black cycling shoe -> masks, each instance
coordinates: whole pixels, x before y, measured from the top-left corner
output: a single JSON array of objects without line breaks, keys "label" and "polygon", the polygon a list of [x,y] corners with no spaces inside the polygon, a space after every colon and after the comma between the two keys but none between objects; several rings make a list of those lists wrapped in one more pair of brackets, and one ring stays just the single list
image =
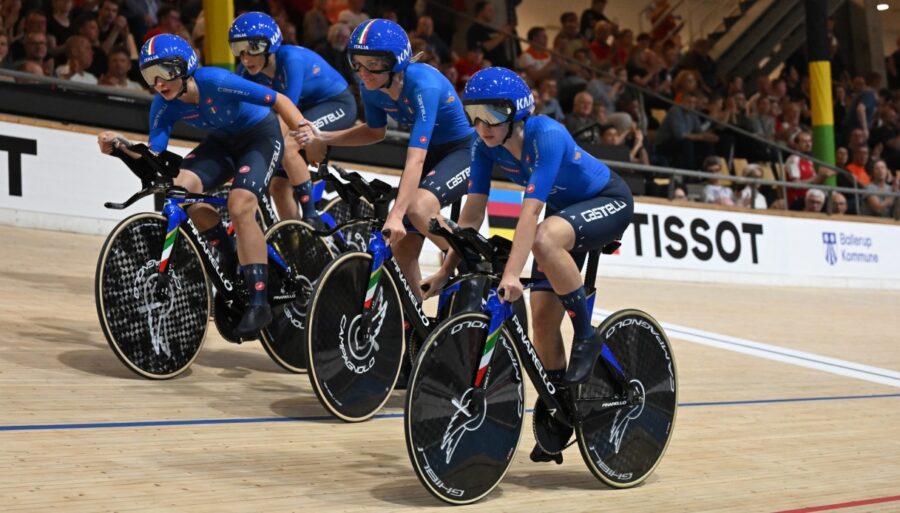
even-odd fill
[{"label": "black cycling shoe", "polygon": [[258,334],[260,330],[264,328],[272,321],[273,317],[270,306],[267,304],[264,305],[248,306],[242,317],[240,322],[235,329],[235,334],[242,338],[255,338]]},{"label": "black cycling shoe", "polygon": [[529,456],[532,462],[549,462],[553,461],[559,464],[563,463],[563,453],[551,454],[544,451],[540,444],[536,443],[534,447]]},{"label": "black cycling shoe", "polygon": [[584,383],[588,380],[597,361],[600,356],[603,344],[599,333],[595,330],[591,337],[583,339],[575,339],[572,344],[572,349],[569,364],[562,382],[566,386],[572,386]]}]

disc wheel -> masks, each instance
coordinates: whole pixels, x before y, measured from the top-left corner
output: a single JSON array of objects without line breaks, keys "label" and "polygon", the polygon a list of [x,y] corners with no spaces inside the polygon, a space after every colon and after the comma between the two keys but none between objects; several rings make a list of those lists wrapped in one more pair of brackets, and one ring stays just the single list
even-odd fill
[{"label": "disc wheel", "polygon": [[383,268],[375,279],[377,284],[367,318],[370,327],[365,328],[363,305],[370,278],[372,256],[367,253],[351,252],[339,256],[328,266],[314,286],[308,311],[308,346],[309,376],[317,397],[327,410],[344,421],[355,422],[366,420],[376,413],[388,399],[396,383],[404,353],[404,331],[400,298],[392,278]]},{"label": "disc wheel", "polygon": [[180,228],[168,258],[166,273],[159,272],[164,240],[166,236],[167,222],[163,216],[155,213],[140,213],[125,219],[114,228],[102,246],[95,275],[95,302],[102,330],[109,345],[120,361],[137,374],[150,379],[169,379],[185,371],[198,355],[206,335],[211,306],[206,276],[197,248]]},{"label": "disc wheel", "polygon": [[[261,333],[261,341],[265,350],[276,363],[289,372],[305,374],[307,367],[307,349],[306,316],[313,283],[319,276],[328,263],[334,259],[334,254],[322,240],[312,234],[313,228],[303,221],[287,220],[274,225],[268,232],[266,238],[290,269],[290,273],[284,273],[274,262],[270,262],[270,290],[274,295],[271,299],[273,320]],[[279,297],[293,297],[292,301],[279,300]]]},{"label": "disc wheel", "polygon": [[453,316],[440,324],[425,341],[414,366],[405,404],[405,431],[408,455],[420,481],[431,494],[447,503],[461,505],[477,501],[492,491],[503,479],[514,457],[523,427],[524,389],[520,359],[507,329],[502,328],[496,341],[484,387],[473,387],[488,333],[489,318],[481,313],[466,313]]},{"label": "disc wheel", "polygon": [[[612,314],[597,329],[623,369],[628,383],[625,395],[615,383],[607,365],[602,359],[598,361],[588,382],[575,390],[575,406],[580,421],[576,426],[577,439],[584,461],[595,476],[612,487],[625,488],[639,484],[651,474],[661,460],[672,437],[677,407],[677,373],[671,346],[661,326],[649,314],[636,310],[624,310]],[[626,396],[633,397],[625,405],[619,404]]]}]

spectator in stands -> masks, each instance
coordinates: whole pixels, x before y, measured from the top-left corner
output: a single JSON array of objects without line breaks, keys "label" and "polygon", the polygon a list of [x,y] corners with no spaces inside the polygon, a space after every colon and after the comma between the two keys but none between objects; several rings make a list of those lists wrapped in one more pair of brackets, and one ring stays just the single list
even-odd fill
[{"label": "spectator in stands", "polygon": [[748,99],[747,110],[747,115],[751,116],[758,105],[758,98],[769,98],[772,90],[772,85],[768,76],[762,75],[757,80],[757,88],[755,93]]},{"label": "spectator in stands", "polygon": [[182,23],[180,10],[171,5],[163,5],[157,12],[157,25],[148,31],[145,35],[144,41],[149,40],[151,37],[162,34],[172,34],[181,37],[187,41],[192,41],[191,36]]},{"label": "spectator in stands", "polygon": [[104,0],[100,3],[97,15],[97,20],[99,28],[99,32],[100,48],[107,53],[115,46],[122,45],[128,50],[130,59],[137,59],[138,55],[136,43],[130,31],[127,19],[120,14],[120,8],[118,0]]},{"label": "spectator in stands", "polygon": [[494,7],[491,2],[482,0],[475,3],[475,14],[476,20],[470,26],[466,35],[467,49],[477,44],[482,47],[485,59],[493,66],[500,66],[512,69],[514,62],[507,55],[505,43],[507,39],[515,30],[515,26],[509,22],[500,32],[491,27],[494,15]]},{"label": "spectator in stands", "polygon": [[[15,70],[40,76],[45,75],[42,65],[35,61],[27,60],[23,60],[18,63]],[[17,77],[14,81],[18,84],[38,84],[39,82]]]},{"label": "spectator in stands", "polygon": [[837,147],[835,154],[835,167],[841,168],[845,168],[849,160],[849,153],[847,147]]},{"label": "spectator in stands", "polygon": [[792,208],[792,210],[801,210],[805,212],[810,212],[819,213],[823,212],[825,201],[825,193],[819,189],[808,189],[804,196],[802,198],[802,204],[799,209]]},{"label": "spectator in stands", "polygon": [[876,72],[871,72],[866,75],[863,87],[851,102],[846,116],[844,120],[843,130],[846,138],[852,130],[858,128],[862,130],[867,139],[868,138],[870,130],[874,128],[875,114],[878,99],[877,92],[881,85],[882,80],[882,76]]},{"label": "spectator in stands", "polygon": [[593,33],[594,36],[590,43],[590,47],[592,54],[592,59],[595,65],[606,63],[612,64],[613,60],[613,51],[612,47],[609,43],[609,39],[613,32],[613,25],[605,21],[597,21]]},{"label": "spectator in stands", "polygon": [[582,35],[586,40],[590,40],[594,39],[597,21],[604,21],[608,23],[613,33],[618,32],[617,28],[605,14],[604,12],[607,2],[606,0],[592,0],[592,4],[590,8],[583,11],[581,18],[580,31]]},{"label": "spectator in stands", "polygon": [[594,102],[605,105],[608,112],[616,111],[615,104],[620,95],[625,89],[625,81],[617,80],[613,72],[611,64],[605,63],[599,67],[599,74],[588,81],[585,89],[593,98]]},{"label": "spectator in stands", "polygon": [[629,161],[638,164],[649,165],[649,156],[643,144],[644,139],[643,132],[637,128],[636,124],[632,123],[630,128],[624,132],[620,132],[618,128],[612,124],[608,124],[601,127],[600,143],[605,145],[616,146],[624,145],[629,147]]},{"label": "spectator in stands", "polygon": [[848,103],[846,92],[846,88],[840,84],[835,84],[833,92],[833,119],[835,127],[840,127],[843,125],[846,114],[847,113]]},{"label": "spectator in stands", "polygon": [[434,22],[432,16],[424,15],[418,18],[416,29],[410,35],[410,39],[417,38],[426,41],[432,49],[432,53],[436,55],[442,63],[454,62],[455,56],[447,44],[434,32]]},{"label": "spectator in stands", "polygon": [[39,32],[31,32],[25,34],[23,39],[25,52],[24,56],[24,60],[33,62],[41,66],[44,70],[43,74],[49,76],[54,76],[54,59],[48,55],[48,37],[45,33]]},{"label": "spectator in stands", "polygon": [[[785,162],[785,177],[787,181],[814,184],[822,184],[827,177],[834,176],[834,171],[824,167],[819,167],[817,172],[813,162],[800,155],[794,154],[789,156]],[[806,131],[801,131],[796,133],[789,143],[791,148],[804,155],[811,155],[813,145],[812,134]],[[806,194],[806,189],[790,188],[787,191],[788,205],[792,204]]]},{"label": "spectator in stands", "polygon": [[699,81],[696,72],[693,70],[680,70],[676,76],[673,85],[673,99],[675,103],[681,103],[683,96],[687,93],[699,93]]},{"label": "spectator in stands", "polygon": [[15,28],[20,18],[22,7],[22,3],[20,0],[2,1],[2,6],[0,6],[0,19],[3,23],[0,23],[0,28],[4,31],[12,38],[15,34]]},{"label": "spectator in stands", "polygon": [[93,55],[92,65],[87,71],[97,77],[106,72],[107,62],[107,56],[105,51],[100,47],[99,30],[99,26],[96,17],[92,14],[85,14],[78,17],[73,23],[73,27],[76,33],[86,38],[91,43]]},{"label": "spectator in stands", "polygon": [[884,104],[879,111],[879,124],[872,132],[869,141],[872,147],[873,156],[884,159],[889,169],[900,169],[900,119],[898,119],[898,111],[890,104]]},{"label": "spectator in stands", "polygon": [[862,129],[857,128],[852,130],[851,129],[849,140],[847,143],[848,148],[851,150],[864,146],[868,146],[868,138],[866,134]]},{"label": "spectator in stands", "polygon": [[357,83],[347,57],[346,49],[348,44],[351,31],[346,23],[337,23],[329,27],[327,35],[326,41],[314,50],[321,55],[326,62],[339,72],[344,79],[350,84],[355,85]]},{"label": "spectator in stands", "polygon": [[75,33],[70,16],[73,6],[72,0],[51,0],[51,14],[47,21],[47,33],[54,37],[57,46],[60,52],[62,52],[63,46],[71,35]]},{"label": "spectator in stands", "polygon": [[0,29],[0,68],[7,69],[12,69],[13,65],[10,53],[10,40],[8,34],[2,29]]},{"label": "spectator in stands", "polygon": [[869,163],[870,149],[864,145],[852,150],[852,159],[845,169],[851,173],[856,179],[860,187],[864,187],[869,185],[871,179],[867,171],[867,167]]},{"label": "spectator in stands", "polygon": [[73,35],[66,42],[65,47],[66,63],[59,66],[56,70],[56,75],[60,78],[76,82],[96,85],[98,82],[97,77],[86,70],[91,66],[94,56],[93,49],[88,39],[83,36]]},{"label": "spectator in stands", "polygon": [[286,20],[278,22],[279,27],[282,32],[283,36],[283,43],[289,45],[299,46],[299,42],[296,25],[291,21]]},{"label": "spectator in stands", "polygon": [[896,40],[896,49],[886,60],[886,67],[888,70],[888,83],[890,88],[895,90],[900,89],[900,36],[898,36]]},{"label": "spectator in stands", "polygon": [[362,11],[366,0],[347,0],[347,8],[339,13],[338,18],[338,23],[345,23],[350,27],[351,31],[364,21],[370,19],[369,15]]},{"label": "spectator in stands", "polygon": [[49,35],[47,37],[47,24],[46,15],[38,9],[33,9],[28,11],[22,23],[22,36],[13,41],[10,49],[13,60],[17,61],[26,58],[26,36],[31,33],[40,33],[45,35],[44,39],[45,51],[49,56],[49,49],[56,44]]},{"label": "spectator in stands", "polygon": [[[872,169],[871,181],[865,188],[865,192],[879,192],[884,193],[889,192],[900,193],[900,176],[894,177],[892,186],[887,183],[890,173],[885,161],[882,158],[874,162]],[[895,198],[891,196],[880,196],[873,194],[864,196],[864,200],[860,206],[862,215],[884,217],[892,217]]]},{"label": "spectator in stands", "polygon": [[686,169],[698,169],[702,155],[708,155],[713,153],[713,146],[720,140],[715,134],[709,131],[704,131],[699,117],[695,112],[699,98],[697,94],[692,92],[688,92],[683,95],[682,102],[670,108],[657,133],[656,137],[657,153],[662,154],[672,165]]},{"label": "spectator in stands", "polygon": [[612,47],[611,58],[613,66],[618,67],[624,66],[628,63],[631,53],[634,48],[634,32],[628,28],[619,32],[614,38]]},{"label": "spectator in stands", "polygon": [[[736,201],[737,205],[746,208],[757,209],[764,210],[768,208],[766,197],[759,190],[759,184],[753,183],[747,183],[740,192]],[[762,179],[763,175],[763,171],[761,166],[757,164],[750,164],[743,170],[742,177],[749,178]]]},{"label": "spectator in stands", "polygon": [[539,98],[542,105],[540,110],[536,109],[534,113],[548,116],[559,122],[563,122],[565,118],[565,114],[558,100],[558,90],[557,81],[552,78],[546,78],[538,81],[538,94],[535,98]]},{"label": "spectator in stands", "polygon": [[533,83],[548,77],[556,76],[559,70],[553,57],[547,50],[548,38],[546,31],[543,27],[533,27],[528,31],[527,36],[529,44],[529,48],[519,56],[518,65],[518,69],[524,71],[528,79]]},{"label": "spectator in stands", "polygon": [[553,42],[553,47],[555,51],[567,57],[573,57],[576,50],[588,47],[587,40],[584,39],[578,29],[578,18],[575,12],[565,12],[560,17],[561,30],[556,35]]},{"label": "spectator in stands", "polygon": [[848,202],[846,196],[839,192],[834,191],[831,196],[831,201],[829,209],[830,213],[843,215],[847,213],[848,209]]},{"label": "spectator in stands", "polygon": [[454,63],[458,76],[458,80],[456,84],[456,90],[462,90],[470,77],[480,70],[490,66],[485,61],[483,48],[479,43],[474,43],[469,45],[465,56],[459,59]]},{"label": "spectator in stands", "polygon": [[314,48],[326,42],[329,26],[329,22],[326,16],[326,7],[329,0],[315,0],[313,4],[313,8],[306,12],[303,17],[303,46],[310,48]]},{"label": "spectator in stands", "polygon": [[99,79],[99,85],[123,88],[140,91],[144,88],[138,83],[129,79],[128,74],[132,66],[128,50],[123,46],[117,46],[112,49],[108,56],[108,60],[107,71]]},{"label": "spectator in stands", "polygon": [[577,141],[593,143],[598,139],[599,126],[594,111],[594,104],[592,96],[585,91],[583,91],[575,95],[573,109],[571,113],[566,116],[564,124],[569,132]]},{"label": "spectator in stands", "polygon": [[682,61],[682,69],[697,71],[701,88],[705,91],[710,91],[718,85],[717,68],[715,62],[709,55],[710,46],[708,40],[701,38],[694,41],[691,50],[687,53]]},{"label": "spectator in stands", "polygon": [[703,188],[703,202],[713,204],[732,206],[734,205],[734,196],[733,191],[730,187],[723,185],[720,178],[723,174],[724,167],[722,157],[710,156],[704,159],[702,167],[703,171],[710,174],[710,177],[706,179],[706,183]]}]

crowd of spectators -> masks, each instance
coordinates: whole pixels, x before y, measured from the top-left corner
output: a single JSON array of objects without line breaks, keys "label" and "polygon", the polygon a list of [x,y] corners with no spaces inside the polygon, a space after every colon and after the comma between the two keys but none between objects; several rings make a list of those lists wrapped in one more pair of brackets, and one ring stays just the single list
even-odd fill
[{"label": "crowd of spectators", "polygon": [[[900,37],[896,49],[886,60],[887,77],[872,73],[854,77],[838,56],[839,43],[829,23],[833,76],[833,106],[837,171],[812,163],[813,142],[809,79],[802,51],[787,61],[776,78],[761,77],[746,85],[742,76],[721,76],[705,38],[683,43],[674,19],[646,34],[616,24],[605,15],[606,0],[585,0],[586,10],[558,14],[559,30],[551,42],[545,26],[517,27],[514,0],[478,1],[472,11],[456,17],[447,7],[428,2],[376,0],[235,0],[235,14],[255,9],[270,13],[279,23],[287,44],[301,44],[317,51],[352,84],[356,84],[345,54],[351,30],[370,17],[392,18],[408,30],[415,58],[441,70],[460,91],[475,71],[493,65],[515,68],[534,89],[537,112],[562,122],[582,145],[618,146],[631,162],[710,172],[710,179],[679,179],[669,188],[665,175],[646,176],[646,194],[669,194],[699,201],[752,208],[784,208],[857,214],[891,216],[893,201],[865,191],[898,191],[900,179]],[[0,67],[87,83],[140,90],[144,87],[136,68],[137,50],[146,39],[160,33],[180,34],[202,52],[205,27],[201,0],[0,0]],[[811,185],[782,192],[779,188],[733,183],[728,176],[779,178]],[[820,202],[817,186],[837,179],[837,184],[859,189],[858,198],[835,193]],[[794,150],[789,154],[735,132],[733,126]],[[669,12],[667,1],[655,1],[650,16]],[[453,1],[449,5],[460,10],[467,2]],[[654,94],[643,94],[633,85]]]}]

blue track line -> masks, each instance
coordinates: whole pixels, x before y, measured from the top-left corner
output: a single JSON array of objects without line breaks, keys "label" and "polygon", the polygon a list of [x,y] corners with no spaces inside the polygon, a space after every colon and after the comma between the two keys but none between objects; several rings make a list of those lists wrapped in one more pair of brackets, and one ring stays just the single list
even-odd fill
[{"label": "blue track line", "polygon": [[[0,427],[0,432],[21,431],[95,429],[183,426],[204,425],[239,424],[286,422],[332,422],[336,419],[329,415],[320,415],[316,416],[290,417],[239,418],[233,419],[206,419],[184,420],[94,423],[64,424],[10,425]],[[683,408],[692,407],[726,406],[824,401],[895,398],[900,398],[900,393],[850,396],[811,397],[732,401],[682,403],[678,406]],[[394,419],[403,417],[403,413],[382,413],[371,417],[375,419]]]}]

